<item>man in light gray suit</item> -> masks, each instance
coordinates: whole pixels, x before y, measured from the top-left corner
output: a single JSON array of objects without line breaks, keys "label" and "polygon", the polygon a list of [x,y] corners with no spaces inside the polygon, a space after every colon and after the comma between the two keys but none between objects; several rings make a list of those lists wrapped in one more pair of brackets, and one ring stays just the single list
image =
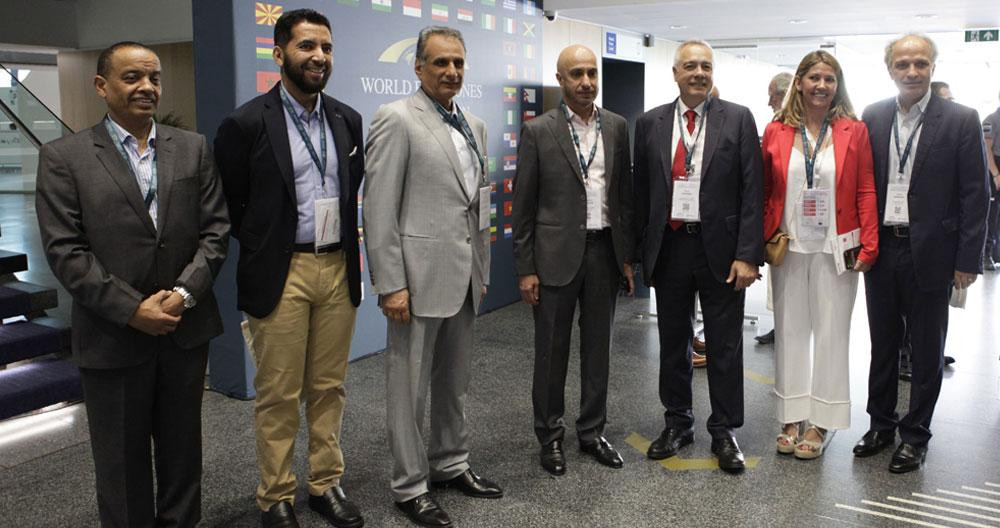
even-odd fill
[{"label": "man in light gray suit", "polygon": [[585,46],[573,45],[560,52],[556,74],[564,100],[555,108],[528,122],[522,128],[514,190],[514,254],[522,300],[534,307],[535,331],[535,357],[532,395],[535,433],[541,445],[540,464],[548,472],[559,476],[566,471],[562,443],[564,432],[564,394],[574,310],[580,305],[581,402],[576,427],[581,450],[606,466],[620,469],[624,461],[604,436],[611,334],[618,289],[623,280],[629,294],[634,288],[632,265],[635,243],[632,222],[632,188],[628,128],[625,118],[594,105],[598,90],[597,56]]},{"label": "man in light gray suit", "polygon": [[[470,497],[501,498],[502,489],[470,470],[464,403],[470,376],[469,354],[472,349],[473,322],[489,282],[489,212],[490,188],[486,175],[485,124],[461,109],[452,99],[460,92],[464,75],[465,43],[457,29],[430,26],[419,33],[414,68],[422,86],[413,96],[381,107],[373,120],[366,148],[367,163],[364,188],[363,226],[372,284],[388,323],[386,359],[388,436],[394,463],[391,486],[396,505],[413,521],[424,526],[450,526],[451,520],[429,494],[429,484],[455,487]],[[421,434],[428,384],[431,392],[430,446],[425,451]]]},{"label": "man in light gray suit", "polygon": [[107,102],[108,116],[93,127],[47,144],[41,148],[37,184],[36,209],[44,251],[54,274],[72,297],[72,350],[81,374],[96,475],[97,505],[103,526],[195,526],[200,519],[201,479],[201,405],[209,339],[222,333],[222,324],[211,286],[226,256],[230,223],[222,191],[205,137],[153,122],[160,94],[160,62],[155,52],[136,42],[122,42],[105,49],[98,59],[95,91]]}]

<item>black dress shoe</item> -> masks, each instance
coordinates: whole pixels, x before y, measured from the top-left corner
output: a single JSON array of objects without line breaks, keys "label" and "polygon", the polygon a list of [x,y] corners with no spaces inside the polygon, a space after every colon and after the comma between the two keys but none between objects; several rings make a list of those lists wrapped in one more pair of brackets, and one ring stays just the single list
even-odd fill
[{"label": "black dress shoe", "polygon": [[927,446],[917,446],[902,442],[893,454],[889,467],[889,471],[893,473],[907,473],[919,469],[925,459],[927,451]]},{"label": "black dress shoe", "polygon": [[666,428],[658,438],[651,443],[647,451],[647,457],[651,459],[658,460],[665,459],[676,455],[680,448],[692,443],[694,438],[694,429]]},{"label": "black dress shoe", "polygon": [[479,498],[500,498],[504,495],[502,489],[496,484],[475,474],[470,468],[457,477],[444,481],[433,482],[432,485],[439,487],[452,487],[457,489],[467,496]]},{"label": "black dress shoe", "polygon": [[321,495],[317,496],[310,495],[308,500],[309,508],[321,515],[332,525],[338,528],[361,528],[364,524],[364,519],[359,510],[353,503],[348,500],[342,489],[338,486],[333,486]]},{"label": "black dress shoe", "polygon": [[746,465],[744,457],[734,437],[731,436],[723,438],[712,438],[711,451],[717,458],[720,469],[730,473],[740,473],[746,469]]},{"label": "black dress shoe", "polygon": [[951,365],[955,363],[956,361],[954,357],[945,355],[947,356],[944,356],[944,364],[947,365]]},{"label": "black dress shoe", "polygon": [[596,459],[597,461],[606,466],[617,469],[623,467],[623,460],[620,455],[608,441],[602,436],[598,436],[595,442],[580,445],[580,450]]},{"label": "black dress shoe", "polygon": [[299,524],[297,522],[292,504],[286,501],[282,501],[271,506],[268,510],[261,513],[261,523],[264,528],[298,528]]},{"label": "black dress shoe", "polygon": [[562,448],[562,443],[559,439],[542,446],[540,452],[540,462],[542,467],[550,474],[558,476],[565,474],[566,470],[565,457]]},{"label": "black dress shoe", "polygon": [[774,343],[775,337],[774,332],[774,328],[772,330],[763,335],[757,336],[754,338],[757,343],[762,344],[770,344]]},{"label": "black dress shoe", "polygon": [[868,430],[853,448],[853,452],[856,457],[863,458],[872,456],[877,454],[895,443],[895,431],[884,431]]},{"label": "black dress shoe", "polygon": [[448,515],[433,499],[429,493],[425,493],[407,501],[395,503],[397,508],[406,514],[409,519],[419,525],[427,527],[447,527],[452,525],[451,519]]}]

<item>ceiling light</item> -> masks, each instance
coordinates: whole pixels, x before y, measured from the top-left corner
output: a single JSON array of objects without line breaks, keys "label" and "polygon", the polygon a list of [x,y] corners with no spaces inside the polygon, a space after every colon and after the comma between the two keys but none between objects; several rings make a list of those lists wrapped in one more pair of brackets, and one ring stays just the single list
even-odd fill
[{"label": "ceiling light", "polygon": [[797,25],[804,24],[808,22],[808,20],[806,19],[792,19],[788,21],[790,24]]},{"label": "ceiling light", "polygon": [[914,15],[914,18],[920,20],[928,20],[935,19],[939,16],[938,15],[929,13],[924,13],[926,14],[918,14]]},{"label": "ceiling light", "polygon": [[669,29],[676,30],[685,29],[689,27],[686,25],[682,25],[678,24],[676,25],[671,25],[670,24]]}]

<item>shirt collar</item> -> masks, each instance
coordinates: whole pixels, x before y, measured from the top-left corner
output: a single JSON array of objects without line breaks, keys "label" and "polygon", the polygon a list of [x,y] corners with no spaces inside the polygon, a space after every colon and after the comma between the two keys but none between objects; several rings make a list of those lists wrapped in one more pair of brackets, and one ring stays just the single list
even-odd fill
[{"label": "shirt collar", "polygon": [[689,108],[683,101],[679,96],[677,100],[681,111],[681,116],[688,110],[694,110],[695,114],[700,117],[704,111],[705,103],[707,102],[707,98],[693,108]]},{"label": "shirt collar", "polygon": [[281,89],[289,100],[298,117],[308,122],[313,117],[317,117],[323,114],[319,114],[322,110],[322,96],[317,97],[317,102],[312,112],[308,112],[303,105],[300,104],[285,88],[283,83],[281,83]]},{"label": "shirt collar", "polygon": [[[118,137],[117,139],[124,145],[134,144],[137,146],[139,141],[126,129],[119,124],[108,114],[106,117],[113,127]],[[147,142],[148,148],[155,148],[156,130],[156,122],[153,120]]]},{"label": "shirt collar", "polygon": [[[904,113],[901,107],[898,95],[896,99],[896,108],[898,113],[903,116],[911,116],[909,115],[917,116],[924,113],[931,97],[931,91],[929,88],[924,95],[915,105],[911,106],[909,113]],[[917,112],[913,113],[916,108]]]},{"label": "shirt collar", "polygon": [[595,103],[592,106],[592,111],[589,122],[584,120],[581,115],[576,114],[567,104],[566,107],[570,115],[570,120],[578,123],[584,126],[589,126],[593,125],[597,121],[594,118],[598,109]]}]

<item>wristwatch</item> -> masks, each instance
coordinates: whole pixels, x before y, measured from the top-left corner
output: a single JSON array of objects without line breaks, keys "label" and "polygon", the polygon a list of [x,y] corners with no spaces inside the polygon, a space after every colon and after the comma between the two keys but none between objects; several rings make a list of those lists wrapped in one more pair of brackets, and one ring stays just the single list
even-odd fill
[{"label": "wristwatch", "polygon": [[196,299],[182,286],[175,286],[172,291],[176,292],[181,295],[185,309],[190,309],[194,307],[197,303]]}]

